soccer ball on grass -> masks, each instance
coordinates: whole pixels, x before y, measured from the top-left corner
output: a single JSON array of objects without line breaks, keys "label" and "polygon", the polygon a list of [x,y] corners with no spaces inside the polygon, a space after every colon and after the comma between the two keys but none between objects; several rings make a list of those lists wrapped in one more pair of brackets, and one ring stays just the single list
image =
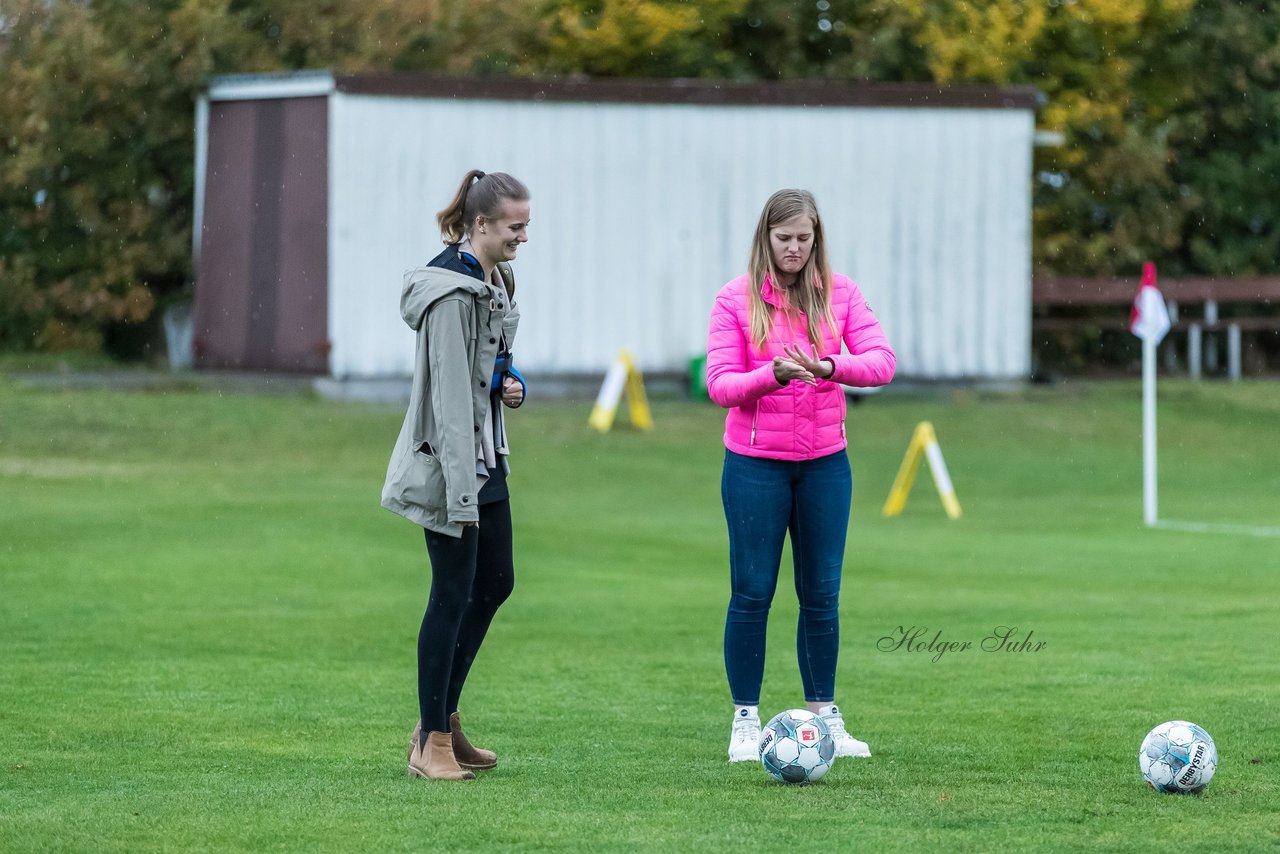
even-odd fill
[{"label": "soccer ball on grass", "polygon": [[1139,765],[1144,779],[1157,791],[1168,793],[1198,793],[1208,786],[1216,771],[1217,759],[1216,747],[1212,738],[1201,726],[1185,721],[1176,720],[1163,723],[1151,730],[1142,742],[1139,754]]},{"label": "soccer ball on grass", "polygon": [[817,715],[802,709],[793,709],[776,714],[761,730],[760,743],[760,755],[763,768],[776,780],[787,783],[806,783],[818,781],[830,770],[834,757],[835,745],[827,726]]}]

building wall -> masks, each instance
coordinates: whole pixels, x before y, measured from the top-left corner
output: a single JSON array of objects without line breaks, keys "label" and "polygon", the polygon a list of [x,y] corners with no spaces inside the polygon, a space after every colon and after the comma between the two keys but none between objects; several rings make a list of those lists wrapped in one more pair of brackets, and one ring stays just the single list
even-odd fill
[{"label": "building wall", "polygon": [[220,101],[207,105],[207,138],[199,193],[197,284],[193,318],[196,365],[205,368],[324,371],[328,363],[327,316],[327,99],[321,96],[285,99]]},{"label": "building wall", "polygon": [[764,201],[776,188],[801,187],[814,191],[825,221],[834,269],[855,277],[899,353],[899,375],[922,378],[1025,377],[1030,371],[1030,183],[1033,116],[1029,110],[552,103],[373,96],[338,92],[330,96],[329,316],[330,368],[335,376],[385,376],[411,372],[414,340],[397,311],[403,271],[429,260],[441,247],[434,218],[468,168],[510,172],[528,183],[532,193],[530,239],[516,264],[522,320],[515,351],[518,365],[531,372],[571,373],[603,370],[620,348],[628,348],[643,370],[684,371],[690,357],[704,350],[709,310],[719,286],[744,271],[753,230]]}]

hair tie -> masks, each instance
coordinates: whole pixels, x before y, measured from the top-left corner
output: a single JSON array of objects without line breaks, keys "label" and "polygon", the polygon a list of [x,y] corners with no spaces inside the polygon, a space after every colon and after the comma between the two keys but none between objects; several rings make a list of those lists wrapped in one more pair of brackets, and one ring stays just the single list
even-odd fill
[{"label": "hair tie", "polygon": [[476,181],[485,177],[485,173],[483,171],[477,170],[478,174],[476,177]]}]

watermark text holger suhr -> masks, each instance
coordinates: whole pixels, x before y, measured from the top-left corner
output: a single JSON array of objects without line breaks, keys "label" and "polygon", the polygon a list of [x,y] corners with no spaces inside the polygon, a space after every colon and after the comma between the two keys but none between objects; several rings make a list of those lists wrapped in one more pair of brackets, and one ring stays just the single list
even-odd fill
[{"label": "watermark text holger suhr", "polygon": [[[931,633],[927,627],[907,626],[899,625],[894,632],[879,639],[876,645],[878,650],[885,652],[929,653],[933,662],[938,662],[948,653],[959,653],[971,651],[975,648],[973,641],[944,640],[941,629]],[[1022,634],[1017,626],[997,626],[977,644],[977,649],[984,652],[1003,652],[1018,653],[1039,652],[1047,646],[1047,641],[1033,641],[1034,630],[1029,630]]]}]

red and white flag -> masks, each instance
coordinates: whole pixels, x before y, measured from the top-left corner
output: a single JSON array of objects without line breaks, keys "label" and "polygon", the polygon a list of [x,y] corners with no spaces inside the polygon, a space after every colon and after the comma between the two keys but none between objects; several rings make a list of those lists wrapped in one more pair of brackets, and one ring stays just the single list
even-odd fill
[{"label": "red and white flag", "polygon": [[1144,262],[1141,285],[1137,293],[1132,307],[1129,327],[1131,332],[1140,338],[1158,344],[1172,327],[1166,303],[1155,284],[1156,278],[1154,263]]}]

